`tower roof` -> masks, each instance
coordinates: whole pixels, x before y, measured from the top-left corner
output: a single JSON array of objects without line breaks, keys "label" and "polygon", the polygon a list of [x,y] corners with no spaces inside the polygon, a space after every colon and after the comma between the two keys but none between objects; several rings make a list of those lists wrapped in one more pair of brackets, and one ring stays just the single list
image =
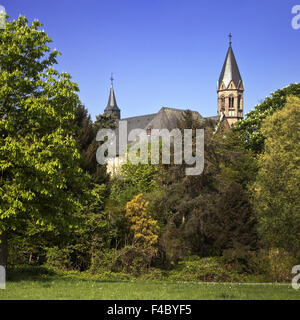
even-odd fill
[{"label": "tower roof", "polygon": [[113,76],[113,72],[111,75],[110,81],[111,79],[111,85],[109,98],[107,106],[105,110],[105,112],[109,114],[117,112],[120,112],[120,110],[117,105],[117,104],[113,87],[113,83],[114,79]]},{"label": "tower roof", "polygon": [[111,85],[109,98],[107,106],[105,110],[105,112],[110,111],[120,111],[120,109],[118,108],[115,96],[114,90],[112,85]]},{"label": "tower roof", "polygon": [[218,90],[220,90],[222,83],[222,81],[227,89],[232,80],[233,81],[237,89],[240,85],[242,83],[242,79],[239,70],[233,51],[231,44],[231,40],[230,42],[229,47],[227,54],[218,83]]}]

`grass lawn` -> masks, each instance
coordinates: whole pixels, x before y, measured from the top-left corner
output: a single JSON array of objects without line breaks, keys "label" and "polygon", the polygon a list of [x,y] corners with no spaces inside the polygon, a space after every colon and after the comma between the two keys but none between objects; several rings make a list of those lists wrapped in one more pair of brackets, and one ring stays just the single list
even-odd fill
[{"label": "grass lawn", "polygon": [[8,300],[12,299],[17,300],[212,300],[221,300],[232,299],[236,300],[273,299],[288,300],[286,299],[300,300],[300,290],[296,291],[288,284],[255,284],[223,283],[183,282],[157,281],[118,281],[97,279],[97,277],[85,276],[80,274],[60,275],[48,273],[35,275],[18,272],[14,274],[10,274],[6,286],[6,290],[0,290],[0,300]]}]

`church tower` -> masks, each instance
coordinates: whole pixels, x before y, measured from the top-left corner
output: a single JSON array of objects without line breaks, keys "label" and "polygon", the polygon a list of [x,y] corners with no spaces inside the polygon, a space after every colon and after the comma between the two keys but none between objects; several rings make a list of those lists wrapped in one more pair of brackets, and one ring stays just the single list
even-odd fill
[{"label": "church tower", "polygon": [[117,118],[116,119],[120,120],[121,116],[121,112],[117,104],[114,91],[113,84],[114,78],[113,80],[113,75],[111,75],[111,82],[110,93],[108,102],[107,106],[104,111],[104,114],[109,115],[113,115]]},{"label": "church tower", "polygon": [[225,115],[226,118],[230,127],[239,120],[243,119],[243,99],[244,87],[243,83],[236,60],[233,52],[231,39],[233,35],[229,34],[229,47],[219,80],[217,89],[218,95],[218,116]]}]

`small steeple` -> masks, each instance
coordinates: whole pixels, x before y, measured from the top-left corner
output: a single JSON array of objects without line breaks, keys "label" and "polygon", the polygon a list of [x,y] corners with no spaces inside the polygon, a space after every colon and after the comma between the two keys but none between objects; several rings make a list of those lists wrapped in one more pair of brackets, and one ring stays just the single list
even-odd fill
[{"label": "small steeple", "polygon": [[219,78],[217,91],[218,93],[218,115],[223,118],[226,117],[228,123],[230,127],[237,121],[243,119],[243,113],[244,99],[243,95],[244,91],[244,86],[237,63],[233,52],[232,45],[232,35],[230,32],[229,37],[229,46],[224,64]]},{"label": "small steeple", "polygon": [[121,120],[120,119],[121,113],[116,101],[113,85],[114,77],[113,79],[113,74],[111,74],[111,79],[110,77],[111,82],[110,93],[108,103],[104,113],[108,115],[115,115],[117,119]]}]

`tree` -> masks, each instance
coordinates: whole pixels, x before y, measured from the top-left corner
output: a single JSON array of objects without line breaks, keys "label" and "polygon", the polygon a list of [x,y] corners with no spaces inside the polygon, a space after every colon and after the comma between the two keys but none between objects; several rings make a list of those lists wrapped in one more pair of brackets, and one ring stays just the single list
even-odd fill
[{"label": "tree", "polygon": [[126,217],[129,221],[131,230],[133,234],[133,246],[140,248],[143,253],[150,257],[154,256],[158,250],[154,247],[156,246],[158,239],[158,230],[157,221],[152,219],[150,214],[147,210],[149,203],[143,199],[143,194],[140,194],[131,201],[127,203],[126,208]]},{"label": "tree", "polygon": [[92,121],[87,109],[83,105],[79,104],[76,109],[74,119],[72,119],[72,123],[75,127],[75,136],[76,144],[77,148],[81,155],[81,168],[85,171],[91,174],[93,173],[92,166],[87,155],[87,151],[89,147],[95,138],[95,132]]},{"label": "tree", "polygon": [[[256,245],[257,236],[256,231],[256,222],[247,191],[248,183],[254,180],[257,167],[255,159],[250,151],[246,149],[236,133],[231,130],[225,132],[221,131],[213,136],[214,129],[211,122],[199,122],[193,124],[193,127],[200,129],[204,127],[205,131],[205,163],[204,172],[198,176],[185,176],[184,165],[166,167],[161,174],[160,185],[164,191],[159,198],[155,199],[151,205],[160,215],[166,218],[166,224],[162,231],[160,242],[170,260],[175,262],[189,252],[200,256],[215,255],[221,255],[223,250],[234,247],[238,244],[254,249]],[[174,237],[181,239],[181,248],[174,241]],[[180,127],[187,128],[189,124],[183,122]]]},{"label": "tree", "polygon": [[93,138],[90,144],[86,146],[84,153],[84,157],[88,164],[88,171],[91,176],[94,183],[100,184],[104,183],[108,184],[110,177],[107,171],[107,167],[103,165],[98,164],[96,157],[96,153],[100,143],[96,141],[96,137],[97,133],[100,129],[110,129],[114,130],[116,127],[116,118],[112,115],[108,116],[106,115],[100,115],[96,117],[96,121],[93,124]]},{"label": "tree", "polygon": [[299,130],[300,118],[300,99],[295,97],[289,97],[285,106],[282,110],[279,110],[265,120],[262,126],[262,134],[266,137],[265,144],[265,151],[259,158],[259,170],[253,190],[253,203],[257,213],[259,224],[259,234],[266,245],[270,247],[276,247],[285,249],[295,254],[299,254],[300,246],[300,160],[300,134]]},{"label": "tree", "polygon": [[285,88],[275,91],[277,92],[272,93],[271,97],[267,97],[263,102],[255,107],[255,110],[249,112],[244,120],[240,121],[234,126],[234,130],[239,133],[247,148],[251,150],[257,154],[262,153],[264,149],[264,142],[265,138],[261,129],[262,124],[264,120],[278,110],[280,110],[285,106],[288,96],[292,95],[296,96],[300,98],[300,83],[296,84],[292,84]]},{"label": "tree", "polygon": [[71,228],[75,221],[74,216],[82,209],[82,204],[87,195],[85,188],[87,180],[79,166],[80,156],[74,138],[74,128],[70,120],[74,118],[76,107],[79,103],[78,92],[78,86],[72,81],[70,74],[57,72],[53,67],[57,62],[58,50],[51,51],[48,44],[52,41],[45,32],[40,30],[42,24],[36,20],[30,24],[26,18],[20,16],[16,21],[7,22],[5,30],[0,34],[0,148],[0,218],[1,245],[0,260],[2,265],[6,265],[6,243],[7,233],[18,229],[25,220],[53,231],[56,228]]}]

